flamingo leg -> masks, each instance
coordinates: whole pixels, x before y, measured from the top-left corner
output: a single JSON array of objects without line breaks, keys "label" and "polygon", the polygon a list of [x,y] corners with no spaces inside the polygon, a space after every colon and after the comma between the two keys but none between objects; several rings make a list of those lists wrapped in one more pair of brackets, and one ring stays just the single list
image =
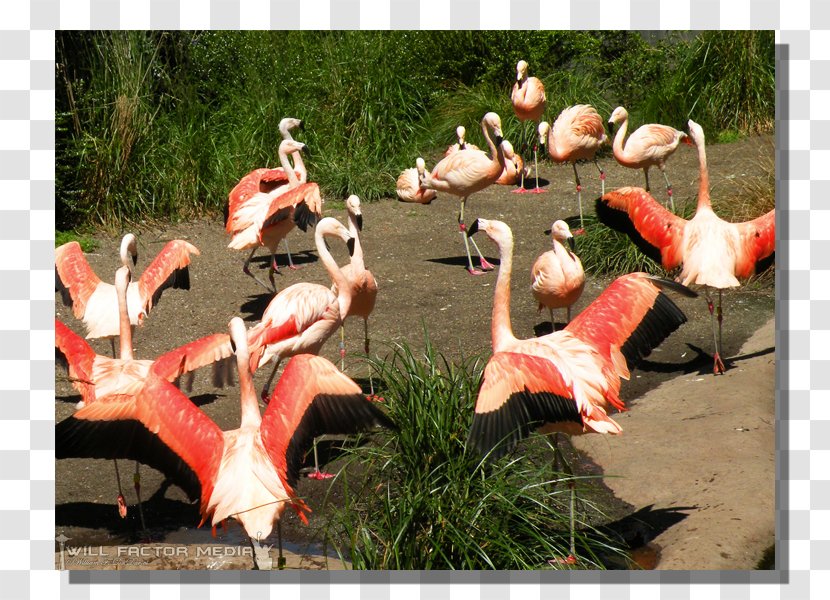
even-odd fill
[{"label": "flamingo leg", "polygon": [[648,167],[644,167],[644,172],[646,184],[645,188],[648,193],[650,190],[649,180],[648,175]]},{"label": "flamingo leg", "polygon": [[553,314],[553,309],[549,308],[550,319],[551,327],[551,331],[555,333],[555,324]]},{"label": "flamingo leg", "polygon": [[341,371],[345,371],[345,358],[346,354],[345,345],[345,321],[341,323],[340,332],[340,339],[339,350],[341,361]]},{"label": "flamingo leg", "polygon": [[294,265],[289,248],[288,241],[288,237],[284,238],[284,242],[286,249],[287,258],[289,265],[289,269],[293,270],[297,270],[301,267]]},{"label": "flamingo leg", "polygon": [[537,155],[538,145],[534,144],[533,152],[534,154],[534,166],[535,178],[536,186],[534,190],[535,193],[543,193],[545,190],[539,187],[538,166],[538,162]]},{"label": "flamingo leg", "polygon": [[267,381],[262,390],[261,395],[262,400],[267,404],[269,400],[268,391],[278,368],[281,362],[281,359],[277,360],[269,377]]},{"label": "flamingo leg", "polygon": [[253,248],[248,258],[244,261],[243,268],[243,273],[253,278],[256,282],[262,286],[270,292],[275,293],[277,288],[273,285],[273,278],[272,281],[272,286],[270,287],[262,281],[251,272],[249,268],[249,264],[257,248]]},{"label": "flamingo leg", "polygon": [[554,432],[551,437],[554,450],[554,471],[559,472],[560,464],[562,471],[569,477],[568,486],[570,491],[569,496],[569,549],[571,558],[576,556],[575,545],[575,502],[576,498],[575,487],[575,483],[573,477],[573,472],[559,446],[559,432]]},{"label": "flamingo leg", "polygon": [[[716,330],[715,325],[714,304],[711,298],[707,297],[707,304],[710,314],[715,347],[714,358],[714,366],[713,370],[714,374],[723,374],[725,370],[725,367],[720,355],[720,351],[719,336]],[[719,305],[719,322],[722,321],[722,313]]]},{"label": "flamingo leg", "polygon": [[319,480],[328,479],[333,477],[333,474],[326,472],[322,472],[319,468],[319,464],[317,448],[317,438],[314,438],[313,443],[313,454],[315,463],[315,467],[313,472],[308,475],[308,478]]},{"label": "flamingo leg", "polygon": [[495,267],[484,258],[482,253],[479,248],[474,238],[470,238],[470,241],[473,245],[480,258],[481,268],[486,271],[493,270]]},{"label": "flamingo leg", "polygon": [[113,358],[116,358],[116,349],[114,341],[114,337],[110,337],[110,341],[112,354]]},{"label": "flamingo leg", "polygon": [[144,517],[141,497],[140,490],[140,481],[139,462],[137,461],[135,462],[134,485],[138,501],[138,506],[141,525],[144,533],[145,537],[149,537],[148,536],[146,525]]},{"label": "flamingo leg", "polygon": [[605,194],[605,183],[606,175],[604,171],[599,164],[596,158],[594,158],[594,163],[598,170],[600,174],[601,188],[601,195],[604,196]]},{"label": "flamingo leg", "polygon": [[576,165],[576,161],[572,163],[576,181],[576,188],[578,196],[578,201],[580,221],[580,227],[584,227],[582,206],[581,201],[581,190],[582,188]]},{"label": "flamingo leg", "polygon": [[117,460],[113,459],[115,470],[118,490],[117,503],[119,514],[121,518],[125,518],[127,514],[127,508],[126,501],[122,489],[120,479],[120,475],[118,467]]},{"label": "flamingo leg", "polygon": [[484,272],[478,270],[473,267],[469,245],[469,239],[466,233],[466,226],[464,222],[464,210],[466,198],[462,198],[460,212],[458,220],[459,224],[459,230],[463,239],[468,260],[468,272],[473,275],[480,275]]},{"label": "flamingo leg", "polygon": [[667,193],[670,201],[671,207],[672,212],[675,212],[675,207],[673,199],[673,192],[672,187],[668,179],[666,174],[665,169],[661,169],[661,172],[665,180],[666,184]]},{"label": "flamingo leg", "polygon": [[[364,318],[364,350],[368,360],[368,356],[369,358],[370,345],[368,325],[368,318]],[[370,388],[370,395],[374,398],[374,391],[372,374],[370,366],[369,378]]]}]

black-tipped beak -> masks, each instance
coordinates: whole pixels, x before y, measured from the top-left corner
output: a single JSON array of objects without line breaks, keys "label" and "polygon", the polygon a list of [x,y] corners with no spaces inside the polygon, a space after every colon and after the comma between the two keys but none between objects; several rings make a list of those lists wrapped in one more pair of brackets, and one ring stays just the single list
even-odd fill
[{"label": "black-tipped beak", "polygon": [[467,236],[468,238],[475,234],[479,229],[479,221],[480,220],[476,219],[467,230]]},{"label": "black-tipped beak", "polygon": [[234,353],[235,355],[237,350],[236,345],[232,337],[231,336],[230,343],[233,354]]},{"label": "black-tipped beak", "polygon": [[548,229],[544,231],[545,236],[546,235],[550,235],[552,231],[551,229]]},{"label": "black-tipped beak", "polygon": [[501,144],[504,139],[503,136],[496,136],[496,144],[497,146]]},{"label": "black-tipped beak", "polygon": [[614,123],[609,121],[607,124],[607,129],[610,135],[613,135],[614,131],[615,124]]},{"label": "black-tipped beak", "polygon": [[362,214],[358,214],[357,216],[356,214],[356,219],[358,231],[362,231],[363,225],[363,219]]},{"label": "black-tipped beak", "polygon": [[355,239],[350,237],[347,241],[347,246],[350,258],[352,256],[353,256],[355,248]]},{"label": "black-tipped beak", "polygon": [[572,252],[575,250],[575,239],[574,237],[570,237],[566,239],[569,247]]},{"label": "black-tipped beak", "polygon": [[304,131],[305,129],[305,122],[304,120],[300,120],[300,122],[298,128],[300,131]]},{"label": "black-tipped beak", "polygon": [[133,254],[132,257],[132,262],[134,266],[137,265],[137,258],[138,260],[137,254]]}]

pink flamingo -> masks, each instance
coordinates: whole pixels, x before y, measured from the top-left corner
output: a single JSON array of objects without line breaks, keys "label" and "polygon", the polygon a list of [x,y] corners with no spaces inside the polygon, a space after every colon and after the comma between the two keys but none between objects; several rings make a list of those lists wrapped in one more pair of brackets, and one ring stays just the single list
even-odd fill
[{"label": "pink flamingo", "polygon": [[[516,82],[512,87],[511,99],[515,114],[521,123],[528,120],[536,123],[540,121],[546,107],[546,99],[544,85],[538,78],[527,76],[528,63],[521,59],[517,64]],[[539,193],[544,191],[538,186],[538,173],[537,148],[534,144],[534,161],[536,180],[536,187],[532,192]],[[522,173],[520,187],[513,192],[521,193],[525,192],[524,183],[524,173]],[[525,148],[526,131],[523,132],[521,149],[523,153]]]},{"label": "pink flamingo", "polygon": [[425,169],[425,163],[423,159],[419,157],[416,161],[416,167],[405,169],[399,176],[396,183],[396,190],[399,201],[406,202],[412,202],[422,204],[430,204],[437,196],[437,192],[432,189],[425,189],[420,187],[420,174],[429,174]]},{"label": "pink flamingo", "polygon": [[499,185],[514,185],[521,182],[527,174],[528,170],[525,166],[522,157],[514,151],[512,144],[506,140],[502,140],[502,146],[506,161],[504,170],[495,183]]},{"label": "pink flamingo", "polygon": [[[343,362],[345,355],[345,318],[352,316],[358,316],[364,320],[364,353],[369,355],[368,319],[375,306],[378,290],[377,283],[372,273],[365,268],[359,232],[362,231],[363,221],[359,196],[352,195],[345,201],[348,214],[348,227],[349,233],[354,242],[349,264],[341,268],[341,272],[351,288],[351,301],[340,328],[341,334],[341,371],[344,367]],[[335,282],[331,288],[331,292],[337,295],[339,291]]]},{"label": "pink flamingo", "polygon": [[465,138],[466,134],[465,126],[459,125],[456,130],[456,134],[458,139],[457,143],[449,146],[445,152],[444,157],[448,156],[460,150],[479,150],[479,148],[473,144],[468,143]]},{"label": "pink flamingo", "polygon": [[[483,456],[497,459],[513,449],[521,438],[526,437],[533,427],[544,433],[619,433],[623,430],[606,412],[612,408],[625,410],[619,395],[622,378],[628,379],[631,366],[649,353],[686,320],[685,315],[659,288],[669,287],[691,297],[697,294],[678,284],[638,272],[620,277],[563,329],[541,337],[521,340],[513,334],[510,319],[510,279],[512,268],[513,237],[510,228],[501,221],[478,219],[470,228],[468,236],[483,230],[499,247],[500,262],[492,314],[492,339],[493,355],[487,363],[476,403],[469,441]],[[573,545],[573,488],[571,490],[571,555],[575,553]]]},{"label": "pink flamingo", "polygon": [[[500,117],[495,112],[489,112],[482,117],[481,128],[490,150],[490,155],[479,151],[471,151],[457,152],[443,159],[435,165],[431,173],[425,172],[420,175],[420,184],[422,188],[446,192],[461,198],[461,206],[458,219],[460,232],[464,241],[468,262],[468,273],[479,276],[482,272],[473,267],[469,246],[468,238],[465,234],[464,211],[465,204],[469,196],[495,183],[506,167],[506,160],[502,146],[502,134]],[[474,241],[472,242],[479,256],[482,270],[490,270],[494,268],[483,256]],[[489,134],[491,129],[496,139],[495,143]]]},{"label": "pink flamingo", "polygon": [[[236,358],[240,389],[241,418],[239,429],[223,431],[182,393],[163,378],[151,373],[135,402],[135,410],[130,417],[140,422],[162,444],[122,446],[120,455],[148,462],[158,461],[162,451],[174,454],[199,481],[202,524],[209,519],[214,526],[228,518],[237,519],[249,537],[254,551],[255,565],[259,566],[260,545],[278,524],[279,564],[283,563],[280,519],[287,506],[291,506],[305,524],[310,509],[295,491],[303,454],[314,437],[327,433],[347,434],[366,430],[375,426],[392,426],[391,421],[363,395],[359,387],[324,358],[306,355],[296,356],[289,362],[263,415],[260,411],[250,371],[246,331],[242,320],[235,316],[228,325]],[[71,436],[71,427],[63,427],[58,438]]]},{"label": "pink flamingo", "polygon": [[[304,231],[316,222],[322,211],[322,201],[317,184],[301,181],[288,161],[288,154],[297,155],[306,148],[305,144],[291,140],[283,140],[278,148],[282,170],[258,169],[245,176],[234,188],[229,195],[226,229],[233,236],[227,247],[234,249],[252,249],[243,266],[243,271],[266,289],[275,290],[274,274],[280,272],[276,260],[276,250],[279,244],[296,225]],[[250,272],[249,265],[257,248],[265,245],[271,252],[272,258],[269,270],[271,289]],[[263,192],[264,180],[274,181],[284,176],[288,184],[280,184],[275,187],[266,186]],[[288,252],[289,268],[296,268]]]},{"label": "pink flamingo", "polygon": [[[64,303],[71,307],[75,316],[83,321],[87,332],[86,339],[109,338],[115,355],[114,338],[120,330],[117,292],[115,285],[101,281],[89,265],[79,244],[73,241],[55,249],[56,287],[61,292]],[[199,255],[199,249],[184,240],[173,240],[168,242],[145,270],[137,281],[131,281],[126,292],[129,321],[130,325],[141,325],[152,307],[158,302],[163,291],[168,288],[190,289],[189,267],[191,254]],[[122,240],[120,254],[122,264],[129,269],[136,263],[136,237],[132,234],[126,234]]]},{"label": "pink flamingo", "polygon": [[[597,216],[605,223],[627,233],[644,252],[656,260],[668,271],[682,267],[677,280],[684,285],[697,285],[705,287],[708,308],[711,317],[715,349],[714,356],[714,374],[724,373],[725,368],[720,352],[722,344],[722,290],[741,286],[738,278],[746,278],[768,266],[775,252],[775,209],[753,220],[741,223],[730,223],[717,216],[712,209],[709,187],[709,177],[705,149],[705,138],[702,128],[691,119],[688,123],[690,136],[698,151],[700,174],[697,208],[694,216],[688,221],[672,214],[643,189],[627,187],[614,190],[597,201]],[[717,330],[715,335],[714,305],[707,288],[718,289]]]},{"label": "pink flamingo", "polygon": [[618,163],[625,167],[638,169],[643,168],[646,182],[646,191],[650,191],[648,175],[649,168],[655,165],[659,168],[666,182],[667,193],[671,202],[671,208],[674,213],[675,208],[673,200],[672,187],[667,177],[665,169],[665,163],[669,156],[675,152],[680,142],[685,140],[689,143],[687,134],[669,126],[657,124],[649,124],[641,126],[625,139],[628,127],[628,114],[625,108],[621,106],[614,110],[608,122],[612,125],[621,124],[613,140],[613,154]]},{"label": "pink flamingo", "polygon": [[568,162],[572,164],[575,176],[580,216],[580,226],[584,226],[581,200],[581,184],[576,165],[577,160],[592,160],[599,171],[603,195],[604,192],[605,173],[598,163],[595,156],[601,145],[607,141],[602,119],[594,107],[587,105],[574,105],[563,110],[557,118],[552,127],[544,120],[539,126],[539,134],[542,139],[547,139],[548,153],[551,159],[558,164]]},{"label": "pink flamingo", "polygon": [[[566,308],[566,324],[571,321],[571,307],[582,294],[585,283],[585,274],[580,260],[573,252],[573,235],[565,221],[557,220],[552,224],[551,231],[553,249],[541,254],[534,263],[531,270],[531,289],[540,311],[544,307],[550,311],[551,329],[556,330],[553,318],[553,308]],[[563,245],[568,242],[570,250]]]}]

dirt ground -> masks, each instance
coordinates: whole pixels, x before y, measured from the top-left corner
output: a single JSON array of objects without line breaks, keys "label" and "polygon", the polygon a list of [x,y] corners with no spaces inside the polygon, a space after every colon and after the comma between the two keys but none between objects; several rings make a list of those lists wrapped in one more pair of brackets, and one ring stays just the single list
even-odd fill
[{"label": "dirt ground", "polygon": [[[774,539],[774,428],[774,290],[770,279],[724,295],[724,354],[732,368],[723,378],[711,376],[712,328],[704,299],[674,298],[689,320],[651,355],[622,387],[623,398],[632,409],[618,418],[625,432],[616,439],[585,435],[574,443],[609,477],[605,482],[620,499],[619,506],[631,513],[650,507],[689,507],[682,522],[665,529],[655,541],[662,553],[658,568],[689,569],[750,569]],[[490,354],[490,317],[496,272],[474,278],[465,271],[466,260],[456,221],[459,201],[443,194],[429,206],[406,204],[391,199],[364,205],[363,243],[366,263],[379,282],[379,299],[369,323],[373,354],[386,355],[389,344],[406,341],[415,348],[422,347],[425,327],[435,347],[449,357]],[[228,240],[220,218],[135,230],[139,240],[139,273],[169,239],[184,238],[201,249],[191,266],[191,291],[168,290],[134,337],[136,358],[150,358],[204,335],[224,331],[235,314],[255,325],[272,296],[241,271],[244,254],[227,249]],[[572,167],[541,163],[540,175],[548,184],[546,194],[513,194],[508,187],[492,186],[469,199],[466,217],[469,224],[477,217],[502,220],[512,227],[515,242],[511,313],[516,336],[529,337],[547,329],[547,314],[538,313],[529,289],[530,265],[551,244],[544,232],[554,220],[578,215]],[[127,520],[117,518],[115,474],[110,460],[59,460],[56,467],[56,533],[69,537],[68,544],[133,544],[140,539],[136,507],[131,504]],[[142,495],[153,542],[200,543],[197,510],[177,487],[160,488],[162,476],[146,467],[142,471]],[[761,162],[775,155],[772,137],[763,136],[707,147],[713,198],[733,195],[738,179],[764,178]],[[319,552],[315,525],[319,525],[328,483],[303,479],[298,490],[314,510],[310,527],[305,527],[287,510],[283,528],[284,538],[300,554]],[[192,392],[193,400],[224,429],[239,425],[238,391],[212,388],[209,373],[197,374]],[[288,237],[298,270],[283,269],[276,281],[280,289],[301,281],[331,284],[316,254],[312,235],[295,231]],[[696,202],[698,163],[694,149],[682,145],[667,165],[677,205]],[[347,373],[365,386],[368,371],[361,361],[363,325],[358,319],[347,322]],[[99,247],[87,257],[94,270],[106,281],[117,268],[119,236],[99,235]],[[600,161],[607,173],[606,188],[642,184],[642,173],[619,167],[608,152]],[[78,398],[61,369],[56,372],[56,421],[71,416]],[[581,165],[584,211],[591,212],[600,186],[593,165]],[[590,276],[574,314],[590,303],[611,280]],[[84,327],[56,297],[56,316],[80,334]],[[156,568],[205,568],[208,564],[166,559],[151,563]],[[122,460],[121,477],[127,499],[133,504],[132,466]],[[324,214],[346,221],[341,199],[328,199]],[[480,234],[477,241],[488,259],[497,263],[496,247]],[[338,340],[328,340],[321,354],[338,363]],[[251,266],[265,279],[268,259],[262,251]],[[347,262],[346,249],[332,243],[332,251],[340,264]],[[215,543],[241,543],[241,536],[221,533]],[[270,366],[255,373],[257,388],[267,379]],[[97,352],[110,355],[109,342],[92,343]],[[240,563],[218,561],[211,568],[239,568]],[[654,173],[655,195],[660,198],[659,174]],[[142,562],[112,568],[148,568]],[[310,563],[289,563],[302,568],[320,568]]]}]

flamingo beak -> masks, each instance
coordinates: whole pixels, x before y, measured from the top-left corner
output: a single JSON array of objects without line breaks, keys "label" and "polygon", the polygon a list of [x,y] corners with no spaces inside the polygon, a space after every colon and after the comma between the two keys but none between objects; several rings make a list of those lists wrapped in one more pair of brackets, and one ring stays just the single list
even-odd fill
[{"label": "flamingo beak", "polygon": [[546,235],[550,235],[552,233],[552,229],[548,229],[544,231],[545,236]]},{"label": "flamingo beak", "polygon": [[363,221],[362,214],[357,214],[356,217],[358,231],[362,231],[363,225]]},{"label": "flamingo beak", "polygon": [[609,135],[613,135],[614,133],[615,123],[611,121],[610,120],[607,124],[607,129],[609,133]]},{"label": "flamingo beak", "polygon": [[572,236],[567,238],[567,242],[569,247],[572,252],[575,250],[575,238]]},{"label": "flamingo beak", "polygon": [[350,237],[347,242],[347,246],[349,253],[349,257],[353,256],[355,248],[355,239],[351,237]]},{"label": "flamingo beak", "polygon": [[467,230],[467,236],[468,238],[475,234],[479,229],[479,221],[480,220],[476,219]]}]

